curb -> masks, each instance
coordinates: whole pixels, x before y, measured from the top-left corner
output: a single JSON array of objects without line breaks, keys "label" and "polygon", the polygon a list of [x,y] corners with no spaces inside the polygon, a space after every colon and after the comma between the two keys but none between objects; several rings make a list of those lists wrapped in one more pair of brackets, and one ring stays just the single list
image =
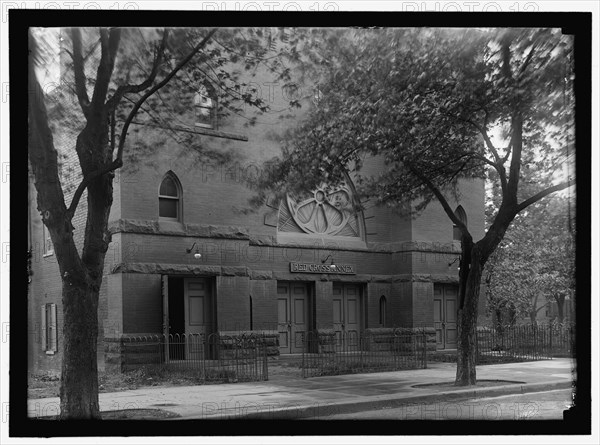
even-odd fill
[{"label": "curb", "polygon": [[247,420],[304,419],[315,419],[336,414],[345,414],[364,411],[369,411],[384,408],[397,408],[410,404],[432,402],[445,402],[466,399],[522,394],[560,389],[571,389],[573,384],[570,380],[556,380],[544,383],[516,384],[505,385],[476,389],[465,389],[448,392],[408,396],[397,395],[391,396],[374,396],[351,402],[329,403],[280,407],[270,406],[265,410],[251,413],[239,412],[224,411],[209,415],[193,416],[183,416],[166,420],[216,420],[239,419]]}]

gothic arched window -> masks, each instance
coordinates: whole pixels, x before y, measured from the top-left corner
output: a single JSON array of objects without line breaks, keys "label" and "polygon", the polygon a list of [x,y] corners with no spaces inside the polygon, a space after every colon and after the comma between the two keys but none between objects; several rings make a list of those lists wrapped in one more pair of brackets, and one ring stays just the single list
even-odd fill
[{"label": "gothic arched window", "polygon": [[382,295],[379,300],[379,324],[383,327],[385,327],[386,321],[386,310],[387,302],[386,297]]},{"label": "gothic arched window", "polygon": [[182,211],[182,195],[181,186],[175,174],[169,171],[164,177],[161,183],[158,196],[159,200],[159,219],[174,221],[181,221]]}]

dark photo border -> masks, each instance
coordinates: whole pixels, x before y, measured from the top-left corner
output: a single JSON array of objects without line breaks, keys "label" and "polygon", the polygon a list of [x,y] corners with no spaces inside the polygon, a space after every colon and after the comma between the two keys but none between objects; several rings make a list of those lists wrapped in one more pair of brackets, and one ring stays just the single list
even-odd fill
[{"label": "dark photo border", "polygon": [[[37,10],[9,10],[10,118],[11,205],[10,323],[10,396],[9,437],[162,436],[275,436],[336,435],[523,435],[591,434],[591,163],[591,13],[452,13],[351,12],[317,13],[170,11],[97,11]],[[98,26],[130,26],[141,27],[166,26],[185,27],[200,26],[204,23],[213,26],[235,26],[241,23],[254,26],[352,26],[363,27],[380,26],[409,27],[432,26],[457,27],[558,27],[575,36],[576,152],[577,297],[576,312],[577,375],[574,407],[566,412],[562,421],[313,421],[214,420],[156,421],[47,421],[27,418],[27,355],[24,340],[28,338],[26,257],[27,183],[27,98],[28,27]]]}]

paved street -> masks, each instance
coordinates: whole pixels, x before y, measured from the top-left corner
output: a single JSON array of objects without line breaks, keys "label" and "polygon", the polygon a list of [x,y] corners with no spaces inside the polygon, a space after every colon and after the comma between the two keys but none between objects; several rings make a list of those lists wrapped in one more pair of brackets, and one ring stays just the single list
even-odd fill
[{"label": "paved street", "polygon": [[344,420],[355,419],[368,420],[372,419],[409,420],[539,420],[562,419],[564,410],[571,406],[571,389],[561,389],[517,395],[508,395],[495,397],[477,398],[432,403],[431,401],[411,403],[392,408],[383,406],[379,409],[367,411],[326,416],[320,416],[318,420]]}]

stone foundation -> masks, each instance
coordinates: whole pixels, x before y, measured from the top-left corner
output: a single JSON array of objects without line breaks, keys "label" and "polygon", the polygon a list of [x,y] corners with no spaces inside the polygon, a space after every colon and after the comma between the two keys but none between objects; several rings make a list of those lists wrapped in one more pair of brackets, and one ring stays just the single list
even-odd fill
[{"label": "stone foundation", "polygon": [[[131,371],[143,366],[161,365],[165,363],[165,346],[163,336],[159,334],[135,335],[122,334],[104,338],[105,370],[108,372],[117,373]],[[210,336],[216,340],[219,339],[218,358],[222,360],[253,358],[265,351],[268,356],[279,356],[278,332],[269,331],[221,331],[219,336]],[[214,345],[210,344],[211,348],[211,352],[215,350]],[[204,357],[204,353],[200,353],[200,357]]]}]

